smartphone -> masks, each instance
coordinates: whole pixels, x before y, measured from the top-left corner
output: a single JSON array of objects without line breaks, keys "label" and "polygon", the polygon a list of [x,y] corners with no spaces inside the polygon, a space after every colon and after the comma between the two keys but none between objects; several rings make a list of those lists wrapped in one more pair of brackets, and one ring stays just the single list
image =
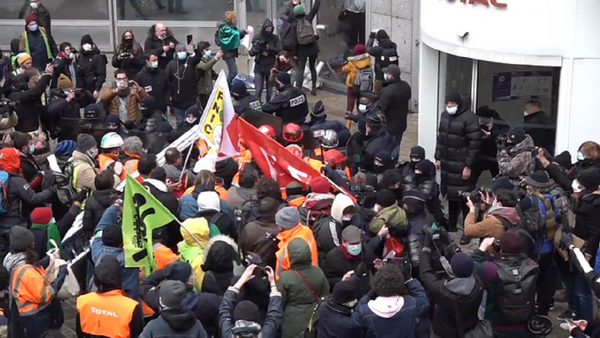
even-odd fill
[{"label": "smartphone", "polygon": [[191,34],[190,34],[186,36],[187,44],[189,45],[193,39],[193,35]]}]

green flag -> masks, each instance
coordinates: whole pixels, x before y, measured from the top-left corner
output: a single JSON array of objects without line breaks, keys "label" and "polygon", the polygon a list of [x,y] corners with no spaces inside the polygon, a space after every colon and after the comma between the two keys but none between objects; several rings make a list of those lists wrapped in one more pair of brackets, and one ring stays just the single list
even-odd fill
[{"label": "green flag", "polygon": [[165,226],[176,219],[167,208],[162,205],[147,189],[136,180],[128,175],[126,179],[125,191],[123,205],[123,218],[122,223],[123,239],[125,259],[125,266],[129,268],[134,267],[147,267],[154,268],[156,265],[153,254],[152,230]]}]

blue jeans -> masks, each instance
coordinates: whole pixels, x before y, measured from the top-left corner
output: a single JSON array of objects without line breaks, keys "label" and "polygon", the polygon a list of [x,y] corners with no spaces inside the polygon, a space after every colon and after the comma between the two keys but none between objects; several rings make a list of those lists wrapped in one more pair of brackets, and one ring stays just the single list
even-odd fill
[{"label": "blue jeans", "polygon": [[[273,84],[271,82],[270,72],[262,73],[255,70],[255,81],[256,94],[258,98],[261,102],[266,103],[270,102],[272,95]],[[262,97],[263,87],[266,82],[266,98],[263,102]]]},{"label": "blue jeans", "polygon": [[185,120],[187,108],[188,110],[192,105],[191,106],[184,109],[177,108],[173,107],[176,117],[177,125],[179,125],[181,124],[183,120]]},{"label": "blue jeans", "polygon": [[227,81],[230,87],[233,83],[233,79],[237,76],[238,72],[237,64],[236,63],[236,58],[232,57],[230,58],[225,58],[224,60],[227,66],[228,70]]}]

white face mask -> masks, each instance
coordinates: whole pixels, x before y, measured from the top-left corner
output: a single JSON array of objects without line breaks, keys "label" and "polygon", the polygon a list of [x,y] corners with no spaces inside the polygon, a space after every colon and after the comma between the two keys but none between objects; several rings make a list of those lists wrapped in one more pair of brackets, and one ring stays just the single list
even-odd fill
[{"label": "white face mask", "polygon": [[154,62],[150,62],[150,68],[154,69],[158,68],[158,61],[152,61]]},{"label": "white face mask", "polygon": [[207,58],[211,57],[212,53],[212,51],[210,50],[205,50],[204,53],[205,57]]},{"label": "white face mask", "polygon": [[572,190],[576,193],[578,193],[584,190],[584,186],[583,188],[580,183],[576,180],[573,180],[572,185]]},{"label": "white face mask", "polygon": [[196,120],[196,118],[186,118],[186,122],[190,124],[193,124]]},{"label": "white face mask", "polygon": [[83,44],[82,47],[83,50],[86,51],[91,51],[92,49],[92,45],[90,44]]},{"label": "white face mask", "polygon": [[585,160],[585,156],[582,152],[578,152],[577,155],[577,159],[578,161],[582,161]]},{"label": "white face mask", "polygon": [[452,115],[456,114],[458,107],[456,106],[452,107],[448,107],[447,105],[446,110],[450,115]]},{"label": "white face mask", "polygon": [[342,217],[342,221],[346,221],[347,222],[351,221],[352,217],[352,215],[343,215]]},{"label": "white face mask", "polygon": [[38,25],[36,24],[31,24],[28,26],[30,31],[34,32],[38,30]]},{"label": "white face mask", "polygon": [[36,9],[40,6],[38,5],[40,4],[33,2],[30,3],[31,8],[35,10]]},{"label": "white face mask", "polygon": [[368,108],[366,104],[359,104],[358,107],[359,112],[364,113],[366,113]]},{"label": "white face mask", "polygon": [[376,204],[375,204],[372,209],[375,213],[379,213],[377,212],[381,211],[382,207],[380,205]]},{"label": "white face mask", "polygon": [[343,305],[349,308],[353,308],[357,303],[358,301],[356,298],[355,300],[345,303],[343,303]]},{"label": "white face mask", "polygon": [[523,114],[524,116],[528,116],[530,114],[526,111],[524,111]]}]

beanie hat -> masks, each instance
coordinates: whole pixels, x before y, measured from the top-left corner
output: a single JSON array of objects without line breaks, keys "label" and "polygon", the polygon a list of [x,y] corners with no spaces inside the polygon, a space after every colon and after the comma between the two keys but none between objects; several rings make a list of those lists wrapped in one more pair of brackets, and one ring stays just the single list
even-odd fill
[{"label": "beanie hat", "polygon": [[276,77],[278,81],[287,86],[288,85],[291,83],[291,78],[289,74],[285,72],[279,72]]},{"label": "beanie hat", "polygon": [[185,285],[183,282],[176,280],[166,280],[160,287],[158,291],[160,303],[167,308],[180,308],[187,293]]},{"label": "beanie hat", "polygon": [[388,187],[402,181],[402,178],[400,174],[397,170],[393,169],[388,169],[383,173],[382,177],[381,182],[384,187]]},{"label": "beanie hat", "polygon": [[365,45],[361,44],[358,44],[354,46],[353,51],[353,55],[357,56],[358,55],[364,54],[367,52],[366,49]]},{"label": "beanie hat", "polygon": [[324,103],[320,100],[314,104],[313,109],[310,114],[314,117],[326,117],[325,111],[325,107]]},{"label": "beanie hat", "polygon": [[512,191],[514,188],[514,186],[508,177],[498,177],[493,183],[491,189],[491,193],[495,194],[501,189]]},{"label": "beanie hat", "polygon": [[252,301],[245,300],[238,303],[235,307],[233,313],[233,321],[236,322],[240,320],[257,323],[259,322],[259,310],[257,306]]},{"label": "beanie hat", "polygon": [[232,87],[232,94],[234,94],[238,96],[242,96],[246,94],[247,94],[247,89],[245,83],[241,81],[234,81]]},{"label": "beanie hat", "polygon": [[118,115],[113,114],[109,114],[108,116],[107,114],[105,121],[105,125],[107,126],[110,124],[115,124],[119,125],[121,122]]},{"label": "beanie hat", "polygon": [[298,182],[296,181],[292,181],[294,182],[290,182],[286,187],[286,193],[288,197],[296,195],[302,195],[303,193],[303,189],[302,185]]},{"label": "beanie hat", "polygon": [[510,128],[507,134],[507,139],[508,143],[515,144],[517,144],[525,140],[526,135],[525,133],[525,129],[521,126],[515,126],[511,128]]},{"label": "beanie hat", "polygon": [[413,189],[403,194],[403,203],[407,206],[414,212],[419,214],[425,211],[425,207],[428,199],[427,193],[417,189]]},{"label": "beanie hat", "polygon": [[167,121],[163,121],[158,124],[156,128],[156,132],[160,134],[166,134],[170,133],[173,129],[172,125]]},{"label": "beanie hat", "polygon": [[81,39],[81,45],[88,44],[94,44],[92,37],[88,34],[84,35],[83,35]]},{"label": "beanie hat", "polygon": [[330,185],[329,181],[325,178],[321,176],[318,176],[310,180],[309,186],[311,187],[311,191],[315,193],[320,193],[325,194],[330,192]]},{"label": "beanie hat", "polygon": [[155,98],[149,95],[146,95],[140,102],[140,108],[143,109],[153,111],[157,109],[157,103]]},{"label": "beanie hat", "polygon": [[420,158],[418,159],[423,160],[426,158],[425,154],[425,150],[423,147],[419,146],[416,146],[411,148],[409,157],[412,159],[413,158]]},{"label": "beanie hat", "polygon": [[447,95],[444,102],[446,103],[451,102],[453,102],[457,104],[460,104],[462,100],[461,101],[461,96],[459,92],[454,92]]},{"label": "beanie hat", "polygon": [[393,160],[391,155],[389,151],[385,150],[381,150],[375,155],[375,160],[381,163],[383,167],[388,168],[394,167],[393,166]]},{"label": "beanie hat", "polygon": [[305,11],[304,6],[300,4],[293,8],[293,12],[295,16],[303,15]]},{"label": "beanie hat", "polygon": [[531,198],[527,197],[525,197],[519,201],[519,206],[522,212],[524,212],[528,210],[533,206]]},{"label": "beanie hat", "polygon": [[199,194],[197,200],[198,207],[200,212],[210,210],[220,211],[220,199],[218,193],[214,191],[204,191]]},{"label": "beanie hat", "polygon": [[390,65],[382,70],[384,72],[382,73],[390,74],[396,79],[400,78],[401,72],[401,71],[398,65],[392,64],[390,64]]},{"label": "beanie hat", "polygon": [[450,261],[450,265],[455,276],[459,278],[466,278],[471,276],[473,272],[474,268],[474,263],[471,257],[463,252],[459,252],[452,257]]},{"label": "beanie hat", "polygon": [[285,229],[290,229],[294,227],[299,223],[300,219],[298,211],[295,207],[285,207],[278,211],[275,217],[275,223]]},{"label": "beanie hat", "polygon": [[600,184],[600,175],[596,168],[592,167],[581,171],[578,176],[577,181],[589,192],[597,191]]},{"label": "beanie hat", "polygon": [[341,281],[335,284],[332,294],[332,300],[336,303],[341,304],[350,302],[357,299],[357,288],[356,284],[350,281],[346,280],[347,281]]},{"label": "beanie hat", "polygon": [[384,208],[389,207],[395,204],[397,201],[395,194],[392,191],[388,189],[385,189],[377,191],[375,199],[376,203],[380,205]]},{"label": "beanie hat", "polygon": [[20,167],[21,161],[20,156],[20,152],[14,148],[7,147],[0,150],[0,169],[1,169],[10,173],[20,173]]},{"label": "beanie hat", "polygon": [[109,224],[102,232],[102,236],[101,238],[104,245],[110,247],[119,247],[123,244],[123,240],[122,231],[120,226],[116,224]]},{"label": "beanie hat", "polygon": [[376,38],[379,40],[384,39],[389,39],[389,35],[387,33],[384,29],[379,29],[376,34]]},{"label": "beanie hat", "polygon": [[19,65],[23,65],[25,62],[29,60],[30,62],[32,59],[32,57],[27,53],[20,53],[17,58],[18,63]]},{"label": "beanie hat", "polygon": [[175,260],[167,265],[165,268],[166,275],[167,280],[171,280],[180,281],[184,283],[187,283],[191,275],[191,267],[189,263],[179,260]]},{"label": "beanie hat", "polygon": [[84,108],[84,118],[95,118],[99,117],[99,110],[100,112],[98,105],[94,103],[91,103]]},{"label": "beanie hat", "polygon": [[526,184],[536,188],[546,188],[551,186],[552,184],[550,181],[546,172],[542,170],[537,170],[529,175],[529,176],[525,178],[525,182]]},{"label": "beanie hat", "polygon": [[53,213],[51,209],[46,207],[36,207],[32,212],[30,216],[32,224],[33,223],[38,224],[45,225],[50,223],[53,217]]},{"label": "beanie hat", "polygon": [[58,79],[56,88],[62,90],[67,89],[73,87],[73,83],[72,82],[66,75],[62,74],[60,74],[59,79]]},{"label": "beanie hat", "polygon": [[79,134],[77,138],[77,146],[76,150],[80,152],[84,153],[91,149],[95,147],[97,147],[97,143],[96,139],[92,136],[88,134]]},{"label": "beanie hat", "polygon": [[58,143],[55,149],[55,155],[60,156],[71,156],[73,151],[76,149],[77,145],[76,141],[70,140],[63,140]]},{"label": "beanie hat", "polygon": [[36,17],[36,15],[32,13],[30,15],[26,17],[25,22],[26,26],[30,24],[32,22],[37,22]]},{"label": "beanie hat", "polygon": [[10,249],[13,252],[23,252],[30,246],[34,243],[35,239],[34,235],[31,231],[24,227],[20,226],[14,226],[11,230],[9,235]]},{"label": "beanie hat", "polygon": [[[186,115],[191,115],[197,119],[201,118],[201,114],[199,110],[198,105],[191,105],[186,111]],[[198,120],[197,122],[199,122]]]},{"label": "beanie hat", "polygon": [[501,252],[506,253],[517,254],[521,252],[522,248],[522,242],[520,238],[516,233],[510,232],[504,232],[500,237],[500,246]]},{"label": "beanie hat", "polygon": [[423,176],[426,177],[431,177],[435,176],[436,168],[434,163],[426,159],[425,159],[416,164],[415,169],[421,171]]},{"label": "beanie hat", "polygon": [[121,289],[121,266],[118,260],[115,256],[106,255],[94,269],[94,280],[102,285],[104,290],[108,290]]},{"label": "beanie hat", "polygon": [[563,151],[563,152],[559,154],[554,157],[554,161],[562,167],[568,170],[572,168],[572,159],[571,154],[567,151]]}]

